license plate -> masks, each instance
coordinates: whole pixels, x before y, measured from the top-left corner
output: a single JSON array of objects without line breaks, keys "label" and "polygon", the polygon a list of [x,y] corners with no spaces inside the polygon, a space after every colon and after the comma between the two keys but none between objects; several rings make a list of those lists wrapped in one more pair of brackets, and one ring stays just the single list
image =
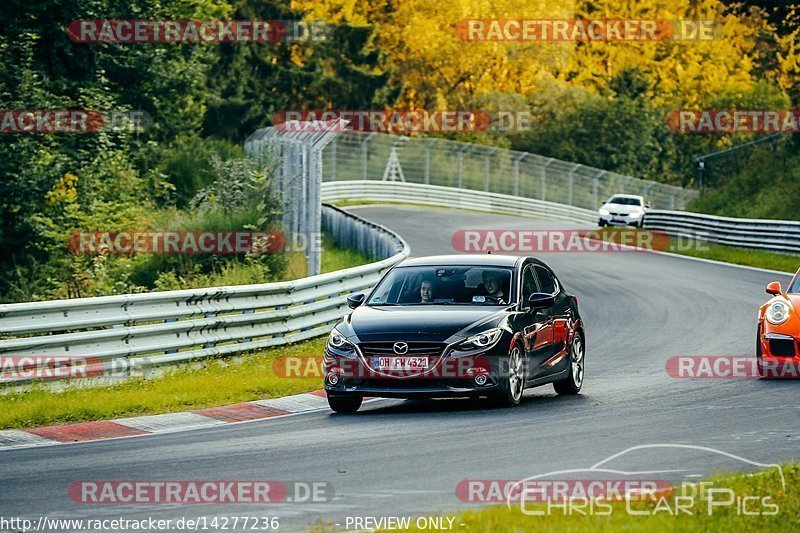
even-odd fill
[{"label": "license plate", "polygon": [[373,367],[378,370],[385,370],[389,371],[398,370],[423,370],[429,368],[429,359],[426,357],[373,357]]}]

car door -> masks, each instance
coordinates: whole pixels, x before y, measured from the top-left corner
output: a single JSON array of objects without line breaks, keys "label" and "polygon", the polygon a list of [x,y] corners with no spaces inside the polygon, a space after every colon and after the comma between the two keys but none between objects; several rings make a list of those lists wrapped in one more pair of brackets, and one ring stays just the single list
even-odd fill
[{"label": "car door", "polygon": [[567,352],[569,333],[572,326],[572,311],[568,299],[554,275],[544,266],[536,265],[534,269],[540,291],[544,293],[552,294],[556,297],[553,306],[547,310],[551,332],[550,357],[543,364],[541,375],[558,372],[564,368],[564,359]]},{"label": "car door", "polygon": [[528,309],[528,298],[535,292],[541,292],[532,265],[528,264],[524,267],[521,279],[521,309],[526,310],[519,316],[522,323],[522,331],[525,338],[525,346],[527,359],[526,376],[527,380],[531,380],[542,374],[540,368],[552,355],[552,323],[549,316],[548,310],[541,310],[533,311]]}]

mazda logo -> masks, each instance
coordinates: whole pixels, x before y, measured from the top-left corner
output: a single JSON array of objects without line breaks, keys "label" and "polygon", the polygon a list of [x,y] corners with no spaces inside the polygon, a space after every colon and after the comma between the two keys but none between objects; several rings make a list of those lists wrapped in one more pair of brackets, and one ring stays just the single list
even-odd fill
[{"label": "mazda logo", "polygon": [[396,342],[393,346],[393,350],[396,354],[403,355],[401,354],[406,354],[408,350],[408,344],[404,342]]}]

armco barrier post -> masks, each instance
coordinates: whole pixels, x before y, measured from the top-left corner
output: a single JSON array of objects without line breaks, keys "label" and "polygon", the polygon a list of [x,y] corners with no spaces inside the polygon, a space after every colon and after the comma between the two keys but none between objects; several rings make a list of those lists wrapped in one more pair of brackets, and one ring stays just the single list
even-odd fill
[{"label": "armco barrier post", "polygon": [[513,196],[519,196],[520,174],[520,164],[523,159],[529,154],[523,153],[514,158],[513,164],[514,166]]}]

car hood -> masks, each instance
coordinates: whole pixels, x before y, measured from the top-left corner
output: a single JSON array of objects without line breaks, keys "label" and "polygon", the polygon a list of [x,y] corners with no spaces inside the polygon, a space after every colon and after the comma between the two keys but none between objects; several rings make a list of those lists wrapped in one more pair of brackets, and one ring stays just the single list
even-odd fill
[{"label": "car hood", "polygon": [[641,206],[637,206],[618,204],[607,203],[601,207],[612,212],[624,214],[629,214],[635,212],[643,212],[643,208]]},{"label": "car hood", "polygon": [[341,331],[348,337],[356,336],[362,342],[377,341],[402,340],[408,341],[421,340],[441,342],[465,330],[470,331],[470,326],[479,326],[491,327],[508,312],[504,309],[469,306],[431,306],[385,307],[360,306],[354,310],[343,325],[348,331]]}]

